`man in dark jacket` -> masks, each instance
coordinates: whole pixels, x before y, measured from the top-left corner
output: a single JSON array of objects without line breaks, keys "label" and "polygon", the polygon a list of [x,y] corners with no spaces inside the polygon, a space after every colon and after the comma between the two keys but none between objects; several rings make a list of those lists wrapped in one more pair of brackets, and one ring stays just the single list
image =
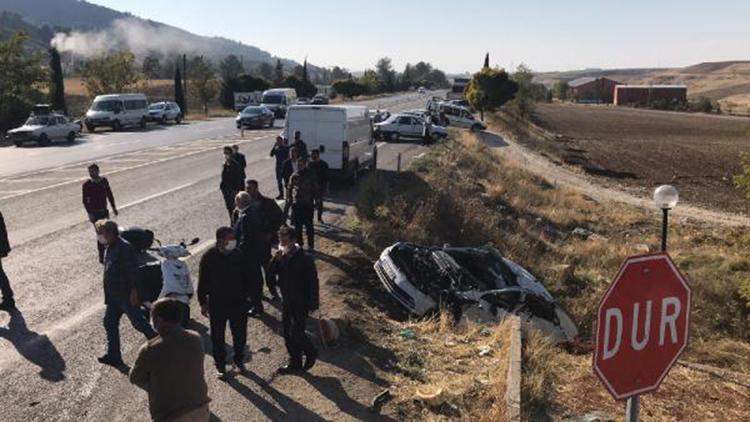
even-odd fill
[{"label": "man in dark jacket", "polygon": [[264,234],[262,228],[262,211],[260,206],[251,207],[251,199],[249,194],[245,191],[237,193],[236,200],[237,216],[234,227],[237,246],[244,258],[250,278],[250,307],[249,316],[257,317],[263,315],[262,288],[262,282],[261,267],[263,259],[265,244]]},{"label": "man in dark jacket", "polygon": [[223,377],[226,373],[225,329],[228,322],[233,340],[234,362],[238,370],[245,371],[244,356],[247,339],[247,310],[251,287],[251,282],[244,256],[236,247],[237,242],[233,228],[221,226],[216,233],[216,245],[205,253],[200,262],[197,294],[202,314],[210,319],[210,331],[214,361],[219,376]]},{"label": "man in dark jacket", "polygon": [[320,188],[315,174],[311,169],[307,167],[307,160],[301,157],[297,161],[297,172],[290,179],[287,198],[287,203],[291,206],[292,214],[292,220],[296,233],[297,242],[303,246],[303,228],[306,232],[309,250],[314,252],[314,232],[313,219],[315,203]]},{"label": "man in dark jacket", "polygon": [[320,151],[314,148],[311,152],[311,160],[310,167],[316,175],[319,186],[319,191],[315,200],[315,208],[317,211],[317,219],[319,223],[323,223],[322,217],[323,211],[323,196],[327,193],[329,182],[329,167],[326,161],[322,160],[320,156]]},{"label": "man in dark jacket", "polygon": [[242,169],[242,176],[243,180],[246,179],[246,173],[247,161],[245,155],[239,152],[239,146],[235,144],[236,145],[232,145],[233,157],[234,159]]},{"label": "man in dark jacket", "polygon": [[220,188],[231,221],[233,211],[235,206],[235,197],[238,192],[244,189],[244,180],[245,178],[244,171],[241,166],[234,157],[234,153],[231,147],[223,148],[225,159],[222,169]]},{"label": "man in dark jacket", "polygon": [[15,309],[14,295],[10,285],[10,282],[2,267],[2,259],[8,256],[11,251],[10,243],[9,243],[6,226],[3,217],[2,213],[0,213],[0,290],[3,299],[0,305],[0,309],[8,311]]},{"label": "man in dark jacket", "polygon": [[285,179],[283,175],[283,169],[285,161],[289,158],[290,148],[287,142],[282,136],[278,136],[274,145],[270,152],[270,156],[275,158],[275,172],[278,190],[279,194],[276,199],[283,199],[284,193]]},{"label": "man in dark jacket", "polygon": [[271,251],[272,245],[278,242],[277,237],[278,230],[284,222],[283,212],[276,202],[277,201],[260,194],[257,180],[249,180],[246,184],[246,191],[250,197],[250,203],[249,208],[256,211],[259,216],[262,241],[260,256],[261,265],[263,270],[265,282],[271,296],[275,300],[279,299],[278,292],[276,286],[276,277],[274,273],[270,271],[268,265],[271,258]]},{"label": "man in dark jacket", "polygon": [[[91,164],[88,168],[90,179],[85,182],[82,187],[82,200],[90,222],[95,225],[97,221],[109,219],[110,216],[107,204],[108,200],[115,216],[118,215],[114,197],[108,181],[105,177],[100,177],[100,170],[97,164]],[[99,254],[99,260],[101,264],[103,260],[105,246],[102,242],[98,241],[97,246]]]},{"label": "man in dark jacket", "polygon": [[297,148],[300,157],[309,158],[307,145],[301,138],[301,132],[298,130],[294,132],[294,137],[293,142],[291,146]]},{"label": "man in dark jacket", "polygon": [[[318,352],[310,339],[305,333],[305,329],[309,313],[319,309],[319,285],[316,267],[313,259],[294,243],[294,231],[288,227],[284,227],[279,230],[279,249],[274,256],[271,262],[273,268],[279,277],[279,284],[283,298],[282,309],[283,331],[285,342],[290,358],[289,363],[278,370],[281,374],[293,373],[312,368],[316,361]],[[303,366],[302,357],[304,353],[305,361]]]},{"label": "man in dark jacket", "polygon": [[204,371],[204,354],[203,341],[200,335],[194,331],[183,329],[180,324],[182,316],[182,303],[174,299],[164,298],[154,302],[151,314],[152,322],[159,336],[150,340],[140,348],[137,359],[129,375],[130,382],[142,388],[148,393],[150,413],[154,421],[208,421],[210,417],[208,391]]},{"label": "man in dark jacket", "polygon": [[120,343],[119,323],[123,313],[127,316],[134,328],[150,339],[156,336],[140,306],[140,300],[135,286],[139,275],[134,248],[126,241],[120,237],[117,224],[109,220],[97,222],[97,233],[102,236],[107,246],[104,256],[104,270],[103,283],[106,309],[104,319],[104,326],[107,338],[107,353],[98,359],[100,363],[120,367],[124,365],[121,354]]}]

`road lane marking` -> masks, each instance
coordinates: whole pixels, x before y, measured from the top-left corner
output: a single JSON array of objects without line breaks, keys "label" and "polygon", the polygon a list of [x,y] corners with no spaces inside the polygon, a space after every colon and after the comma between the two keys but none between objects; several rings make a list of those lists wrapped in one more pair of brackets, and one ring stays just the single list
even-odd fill
[{"label": "road lane marking", "polygon": [[196,181],[182,185],[151,195],[145,197],[135,201],[125,204],[117,209],[126,209],[146,202],[157,198],[195,185],[201,181]]}]

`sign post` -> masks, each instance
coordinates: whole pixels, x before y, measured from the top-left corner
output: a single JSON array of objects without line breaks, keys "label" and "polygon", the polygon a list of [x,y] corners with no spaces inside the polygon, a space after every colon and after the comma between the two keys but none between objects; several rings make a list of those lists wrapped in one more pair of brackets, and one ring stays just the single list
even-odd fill
[{"label": "sign post", "polygon": [[626,410],[626,421],[637,421],[639,413],[639,395],[656,390],[687,345],[691,299],[691,290],[685,279],[674,264],[668,254],[662,253],[627,258],[601,301],[598,310],[593,363],[595,372],[616,400],[628,399]]}]

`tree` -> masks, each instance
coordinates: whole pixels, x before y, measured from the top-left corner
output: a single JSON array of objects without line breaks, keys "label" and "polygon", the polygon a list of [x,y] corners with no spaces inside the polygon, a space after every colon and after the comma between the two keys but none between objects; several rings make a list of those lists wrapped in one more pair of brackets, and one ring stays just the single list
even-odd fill
[{"label": "tree", "polygon": [[484,61],[483,69],[491,68],[490,67],[490,63],[489,54],[487,51]]},{"label": "tree", "polygon": [[187,112],[187,105],[183,88],[182,77],[179,67],[177,67],[175,71],[174,82],[174,99],[180,108],[184,116]]},{"label": "tree", "polygon": [[511,107],[518,116],[522,118],[529,118],[535,107],[535,102],[544,99],[545,95],[543,91],[545,88],[540,89],[537,85],[542,85],[533,83],[533,74],[530,68],[521,63],[510,78],[518,84],[518,90],[511,103]]},{"label": "tree", "polygon": [[351,98],[362,95],[366,92],[366,87],[360,83],[356,81],[351,78],[347,78],[334,81],[332,85],[333,91],[338,94],[348,98]]},{"label": "tree", "polygon": [[372,70],[366,70],[363,75],[358,81],[361,85],[365,87],[366,93],[373,94],[377,94],[385,91],[383,83],[376,71]]},{"label": "tree", "polygon": [[219,74],[223,80],[228,80],[236,78],[241,74],[244,73],[244,68],[242,63],[240,59],[234,54],[230,54],[223,59],[219,64]]},{"label": "tree", "polygon": [[83,65],[82,74],[83,83],[90,96],[94,96],[109,93],[126,92],[136,86],[142,79],[142,75],[135,69],[135,57],[133,53],[129,51],[122,51],[113,53],[101,55],[97,57],[90,59]]},{"label": "tree", "polygon": [[[395,90],[396,74],[397,73],[393,70],[391,58],[385,57],[377,61],[376,67],[377,77],[380,79],[382,92],[392,92]],[[381,92],[380,90],[377,92]]]},{"label": "tree", "polygon": [[52,109],[62,111],[67,115],[67,108],[65,98],[64,76],[61,65],[61,61],[59,51],[55,48],[50,48],[49,52],[50,56],[50,70],[51,74],[50,83],[50,102]]},{"label": "tree", "polygon": [[309,80],[307,81],[301,79],[295,75],[289,75],[284,81],[283,86],[289,88],[293,88],[297,93],[298,97],[303,97],[312,98],[317,92],[317,88]]},{"label": "tree", "polygon": [[566,101],[569,97],[569,93],[570,89],[568,82],[564,81],[557,81],[554,85],[552,91],[554,97],[562,101]]},{"label": "tree", "polygon": [[36,53],[30,54],[23,48],[28,36],[22,33],[17,33],[4,42],[0,41],[0,132],[14,127],[21,123],[28,115],[34,103],[41,101],[43,97],[41,89],[48,81],[48,77],[42,65],[42,60],[40,55]]},{"label": "tree", "polygon": [[159,58],[155,55],[151,54],[143,59],[142,68],[142,72],[146,78],[151,79],[159,79],[162,73],[161,70],[161,66]]},{"label": "tree", "polygon": [[344,68],[342,68],[338,66],[334,66],[331,71],[331,77],[334,81],[346,79],[349,77],[349,72]]},{"label": "tree", "polygon": [[484,111],[494,111],[505,104],[512,99],[518,90],[518,84],[511,79],[505,70],[494,68],[486,68],[475,74],[474,74],[466,89],[466,97],[470,104],[476,109],[480,111],[481,119],[484,119]]},{"label": "tree", "polygon": [[208,105],[216,96],[218,92],[218,84],[215,78],[215,74],[214,69],[210,62],[206,60],[203,56],[197,56],[191,60],[190,67],[191,71],[190,75],[193,87],[195,88],[198,98],[201,102],[205,114],[208,115]]},{"label": "tree", "polygon": [[274,79],[274,67],[270,64],[266,62],[261,62],[257,67],[256,71],[259,76],[264,79],[269,81]]},{"label": "tree", "polygon": [[274,77],[273,81],[275,86],[279,86],[283,84],[284,78],[283,65],[280,59],[277,59],[276,66],[274,72]]}]

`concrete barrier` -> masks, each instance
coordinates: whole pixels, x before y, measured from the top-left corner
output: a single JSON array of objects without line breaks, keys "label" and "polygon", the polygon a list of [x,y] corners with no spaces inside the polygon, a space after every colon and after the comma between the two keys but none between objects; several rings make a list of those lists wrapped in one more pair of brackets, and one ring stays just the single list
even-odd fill
[{"label": "concrete barrier", "polygon": [[506,405],[506,420],[511,421],[521,421],[521,388],[522,366],[522,325],[520,317],[516,316],[512,316],[509,323],[510,335],[510,340],[508,369],[507,374],[505,399]]}]

